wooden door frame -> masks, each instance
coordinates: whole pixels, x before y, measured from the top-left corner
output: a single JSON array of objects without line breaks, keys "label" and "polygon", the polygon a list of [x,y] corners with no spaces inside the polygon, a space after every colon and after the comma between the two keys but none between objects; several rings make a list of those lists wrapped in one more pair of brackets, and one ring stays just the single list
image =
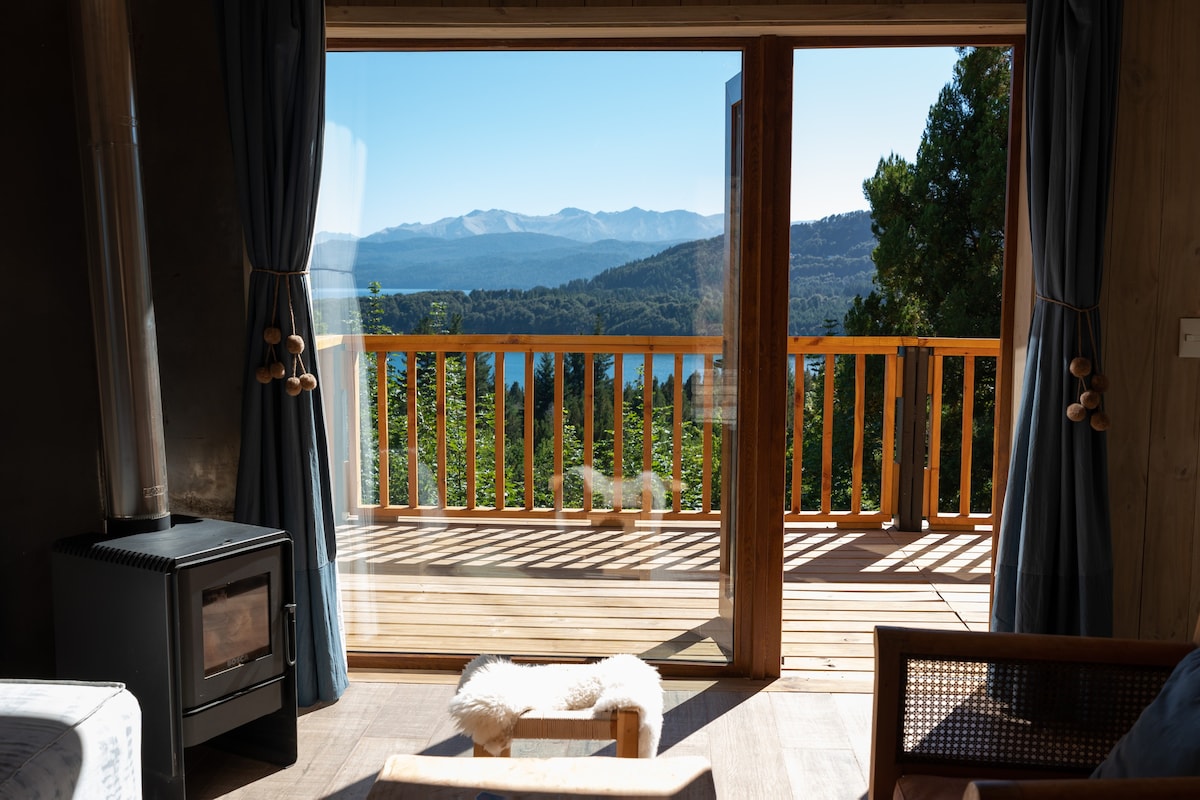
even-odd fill
[{"label": "wooden door frame", "polygon": [[786,418],[787,329],[792,108],[792,45],[777,37],[768,36],[749,41],[743,52],[743,99],[745,134],[742,192],[741,280],[737,329],[739,356],[737,387],[737,418],[735,535],[737,539],[734,591],[734,649],[732,666],[737,674],[754,679],[778,678],[782,667],[783,511],[785,504],[785,451],[780,421]]},{"label": "wooden door frame", "polygon": [[[860,3],[842,5],[788,4],[767,8],[769,19],[742,13],[751,7],[684,6],[666,7],[404,7],[361,6],[327,0],[327,47],[328,51],[511,49],[578,50],[725,49],[742,51],[746,126],[743,197],[742,277],[738,331],[741,359],[737,393],[738,416],[735,602],[734,654],[729,665],[661,663],[660,669],[667,676],[778,678],[782,669],[784,454],[781,428],[774,423],[786,414],[786,355],[792,111],[792,53],[796,48],[983,45],[1013,46],[1013,76],[1023,76],[1024,3],[909,5],[900,14],[895,7]],[[995,479],[1002,492],[1007,476],[1016,359],[1021,351],[1010,323],[1021,316],[1021,270],[1031,269],[1019,246],[1028,247],[1028,219],[1021,212],[1025,188],[1020,156],[1010,152],[1000,363],[997,370],[997,412],[1001,433],[995,461]],[[1023,97],[1015,77],[1009,144],[1022,147]],[[434,657],[425,666],[452,669],[458,658]],[[410,659],[396,659],[392,666],[419,666]],[[777,474],[775,482],[758,478]]]}]

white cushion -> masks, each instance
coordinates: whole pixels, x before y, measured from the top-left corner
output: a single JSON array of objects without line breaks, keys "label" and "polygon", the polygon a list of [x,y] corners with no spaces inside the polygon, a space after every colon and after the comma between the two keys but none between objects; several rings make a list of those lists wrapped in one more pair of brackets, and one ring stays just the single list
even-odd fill
[{"label": "white cushion", "polygon": [[14,680],[0,680],[0,800],[39,800],[43,798],[90,798],[114,800],[138,800],[141,796],[141,712],[136,698],[120,683]]}]

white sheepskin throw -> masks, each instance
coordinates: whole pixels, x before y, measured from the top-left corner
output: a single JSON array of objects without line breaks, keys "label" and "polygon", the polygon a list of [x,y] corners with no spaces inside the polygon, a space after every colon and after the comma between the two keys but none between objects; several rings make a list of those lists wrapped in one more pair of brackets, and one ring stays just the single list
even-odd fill
[{"label": "white sheepskin throw", "polygon": [[474,659],[465,667],[456,692],[449,705],[449,712],[459,729],[496,756],[511,744],[513,730],[519,717],[528,711],[592,709],[597,718],[618,708],[636,708],[640,714],[639,757],[648,758],[657,755],[663,720],[663,700],[660,676],[657,669],[633,655],[621,654],[588,664],[521,665],[501,656],[482,655]]}]

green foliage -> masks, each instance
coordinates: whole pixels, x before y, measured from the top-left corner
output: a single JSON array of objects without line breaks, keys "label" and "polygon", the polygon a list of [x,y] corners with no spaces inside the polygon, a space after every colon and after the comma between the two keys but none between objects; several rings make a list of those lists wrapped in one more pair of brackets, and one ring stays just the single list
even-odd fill
[{"label": "green foliage", "polygon": [[[722,328],[724,285],[724,236],[709,239],[686,242],[585,279],[570,280],[555,288],[420,292],[362,299],[363,304],[373,303],[383,325],[392,330],[421,330],[431,307],[436,303],[450,320],[460,320],[464,334],[578,335],[583,334],[640,335],[719,335]],[[792,226],[791,238],[789,335],[817,335],[827,319],[841,320],[856,296],[870,291],[874,267],[869,255],[874,244],[867,212],[852,212]]]},{"label": "green foliage", "polygon": [[[923,140],[913,164],[894,154],[883,159],[863,187],[872,209],[792,226],[789,272],[789,335],[998,336],[999,328],[1011,50],[963,47],[952,78],[930,110]],[[557,288],[424,292],[383,297],[375,283],[359,310],[364,332],[528,334],[709,335],[723,331],[723,236],[683,244]],[[534,433],[531,497],[539,508],[553,505],[555,481],[560,481],[566,508],[583,506],[584,387],[588,366],[583,354],[564,355],[561,409],[553,391],[558,367],[549,355],[538,356],[532,385],[495,386],[490,356],[476,357],[476,504],[489,507],[495,500],[495,430],[503,427],[506,506],[525,505],[524,435],[528,398]],[[418,501],[465,505],[465,356],[452,353],[445,358],[446,498],[436,498],[437,453],[432,354],[419,354],[411,372],[404,356],[394,356],[387,368],[391,503],[408,504],[408,425],[417,425]],[[615,408],[610,355],[593,359],[593,469],[612,476],[616,425],[622,433],[623,508],[641,506],[644,381],[651,381],[651,469],[656,476],[671,476],[674,462],[674,376],[662,382],[639,372],[621,388],[621,407]],[[851,507],[856,359],[841,356],[828,375],[824,360],[801,365],[789,377],[789,397],[795,381],[803,381],[802,509],[815,510],[820,502],[825,383],[834,382],[832,509]],[[700,385],[688,377],[679,424],[684,474],[679,487],[663,486],[655,504],[669,508],[676,490],[683,508],[698,508],[703,487],[703,422],[697,415]],[[990,492],[995,364],[981,360],[977,365],[974,405],[972,509],[985,511]],[[883,356],[867,357],[862,508],[879,508],[882,470]],[[954,431],[962,417],[962,359],[946,359],[943,380],[943,431]],[[940,508],[958,504],[957,434],[942,437]],[[377,493],[372,420],[363,444],[364,497]],[[714,420],[712,498],[720,504],[721,419]],[[790,401],[783,441],[791,471],[794,421]],[[407,420],[407,381],[417,380],[417,419]],[[553,475],[554,435],[561,424],[563,474]],[[495,420],[494,393],[505,393],[504,419]],[[598,490],[592,504],[601,509],[607,501]],[[374,370],[362,376],[374,393]]]},{"label": "green foliage", "polygon": [[[855,298],[843,321],[848,335],[912,335],[954,337],[999,337],[1003,261],[1011,50],[998,48],[960,48],[952,79],[929,112],[926,128],[914,164],[894,154],[880,161],[875,175],[864,182],[878,244],[872,255],[876,267],[874,291]],[[990,502],[995,374],[995,361],[982,359],[976,363],[971,509],[985,512]],[[944,363],[942,421],[944,432],[961,429],[963,359],[949,359]],[[957,507],[961,457],[955,436],[953,442],[942,441],[939,508]],[[848,377],[837,376],[840,397]]]},{"label": "green foliage", "polygon": [[[564,508],[582,508],[584,498],[583,399],[588,360],[583,354],[570,353],[563,358],[563,409],[556,409],[554,390],[557,366],[550,353],[538,356],[530,397],[518,382],[496,388],[490,356],[476,355],[475,466],[475,505],[486,507],[495,504],[495,390],[505,392],[504,447],[504,505],[517,508],[526,505],[524,434],[527,401],[532,409],[534,434],[532,496],[535,507],[553,507],[555,481],[562,482]],[[444,357],[445,383],[441,420],[444,427],[446,485],[444,498],[438,495],[436,360],[434,353],[418,353],[410,369],[407,354],[396,353],[387,359],[389,504],[411,505],[409,477],[412,467],[408,446],[410,426],[416,424],[417,505],[466,506],[467,467],[466,354],[449,353]],[[623,387],[621,412],[613,413],[612,355],[600,354],[593,357],[593,472],[600,476],[613,476],[614,424],[622,424],[622,507],[641,508],[644,377],[640,369]],[[692,418],[703,386],[691,375],[682,391],[681,447],[683,455],[682,508],[699,509],[703,490],[703,421]],[[659,477],[672,475],[674,462],[674,376],[662,383],[651,377],[652,427],[652,472]],[[364,503],[379,502],[379,485],[374,363],[360,375],[369,400],[369,421],[362,445]],[[462,321],[435,302],[421,319],[418,332],[458,333]],[[720,487],[720,420],[714,424],[715,448],[712,458],[712,486]],[[563,465],[561,476],[554,475],[555,429],[561,422]],[[597,486],[591,502],[595,508],[605,508],[612,498],[606,486]],[[654,509],[670,508],[672,488],[660,483]],[[416,382],[416,419],[410,419],[407,398],[410,379]]]},{"label": "green foliage", "polygon": [[929,112],[926,128],[914,164],[894,154],[881,160],[874,176],[864,182],[878,245],[873,253],[876,290],[865,298],[856,298],[844,324],[849,335],[883,334],[970,337],[999,336],[1006,180],[1011,50],[998,48],[960,48],[952,79]]}]

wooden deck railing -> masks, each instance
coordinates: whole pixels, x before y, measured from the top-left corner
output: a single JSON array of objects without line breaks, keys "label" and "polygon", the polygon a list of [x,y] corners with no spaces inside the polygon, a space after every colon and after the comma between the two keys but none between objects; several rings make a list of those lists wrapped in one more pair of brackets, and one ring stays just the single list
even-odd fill
[{"label": "wooden deck railing", "polygon": [[[333,462],[343,466],[342,498],[350,509],[382,521],[423,514],[595,519],[623,515],[683,519],[719,516],[722,432],[733,410],[731,381],[723,381],[721,337],[413,335],[321,336],[318,345]],[[900,337],[790,337],[788,347],[791,391],[780,444],[788,450],[786,521],[825,521],[853,527],[890,522],[896,513],[905,463],[924,487],[919,506],[930,527],[957,528],[992,523],[991,456],[997,445],[993,418],[998,340]],[[921,418],[926,447],[898,447],[900,421],[908,413]],[[923,386],[903,397],[905,363],[923,353]],[[551,444],[537,440],[535,408],[549,390]],[[620,423],[596,430],[596,408],[610,402]],[[568,358],[584,384],[571,396],[564,385]],[[564,486],[584,484],[578,502],[568,503]],[[519,377],[509,376],[505,361],[519,361]],[[578,408],[574,420],[562,411],[568,402]],[[446,504],[456,492],[463,502]]]}]

